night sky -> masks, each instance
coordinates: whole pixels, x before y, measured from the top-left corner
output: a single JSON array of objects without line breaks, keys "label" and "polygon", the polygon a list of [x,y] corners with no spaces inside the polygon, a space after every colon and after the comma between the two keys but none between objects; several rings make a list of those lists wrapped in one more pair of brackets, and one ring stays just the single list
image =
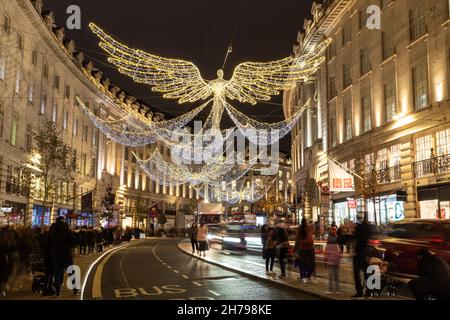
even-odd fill
[{"label": "night sky", "polygon": [[[176,58],[191,61],[199,67],[203,78],[212,80],[216,78],[216,71],[221,68],[229,45],[233,43],[233,51],[228,60],[225,70],[225,79],[229,79],[234,69],[239,63],[247,61],[267,61],[283,58],[290,55],[298,33],[302,29],[304,17],[309,17],[312,0],[228,0],[224,1],[212,0],[129,0],[125,1],[97,0],[45,0],[44,9],[54,11],[58,25],[64,25],[67,18],[66,10],[69,5],[75,4],[80,6],[82,13],[82,30],[68,31],[68,37],[74,39],[78,48],[114,83],[129,93],[142,100],[152,108],[173,116],[179,115],[191,109],[190,104],[179,106],[176,101],[161,99],[160,95],[151,92],[148,86],[135,83],[127,77],[120,74],[106,61],[106,57],[98,46],[98,39],[93,35],[88,27],[89,22],[95,22],[107,32],[132,47],[169,58]],[[276,97],[270,102],[276,104],[260,104],[253,106],[233,104],[249,116],[265,122],[276,122],[284,120],[281,97]],[[290,137],[286,137],[281,143],[280,150],[290,153]],[[231,123],[224,122],[225,127]]]}]

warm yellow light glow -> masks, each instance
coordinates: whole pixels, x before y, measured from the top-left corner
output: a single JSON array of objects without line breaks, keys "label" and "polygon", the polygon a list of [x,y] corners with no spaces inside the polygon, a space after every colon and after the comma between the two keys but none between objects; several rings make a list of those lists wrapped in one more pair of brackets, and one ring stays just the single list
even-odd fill
[{"label": "warm yellow light glow", "polygon": [[408,96],[405,94],[403,94],[401,100],[401,113],[403,114],[407,114],[408,112]]},{"label": "warm yellow light glow", "polygon": [[393,129],[397,129],[407,125],[410,124],[415,121],[415,119],[413,115],[408,115],[401,113],[403,114],[398,114],[393,117],[393,118],[395,122],[393,126]]},{"label": "warm yellow light glow", "polygon": [[380,127],[382,122],[382,116],[381,105],[380,103],[376,103],[375,106],[375,122],[376,128]]},{"label": "warm yellow light glow", "polygon": [[42,158],[40,154],[36,153],[32,155],[31,158],[31,162],[35,165],[39,165]]},{"label": "warm yellow light glow", "polygon": [[224,97],[246,103],[255,104],[259,101],[269,101],[273,95],[279,95],[280,91],[294,87],[298,82],[310,79],[317,71],[320,66],[325,60],[324,54],[332,39],[325,40],[309,53],[297,58],[290,57],[280,60],[263,63],[247,62],[238,65],[234,71],[232,78],[228,81],[223,78],[223,70],[217,71],[218,78],[210,82],[203,79],[198,68],[193,63],[178,59],[169,59],[150,54],[138,49],[132,49],[116,40],[94,24],[90,23],[89,27],[100,39],[100,47],[109,54],[108,61],[118,67],[119,72],[131,77],[136,82],[147,84],[151,86],[153,91],[163,93],[165,98],[178,99],[179,103],[194,102],[206,99],[211,96]]},{"label": "warm yellow light glow", "polygon": [[440,80],[436,85],[436,101],[438,102],[442,102],[444,98],[444,81]]}]

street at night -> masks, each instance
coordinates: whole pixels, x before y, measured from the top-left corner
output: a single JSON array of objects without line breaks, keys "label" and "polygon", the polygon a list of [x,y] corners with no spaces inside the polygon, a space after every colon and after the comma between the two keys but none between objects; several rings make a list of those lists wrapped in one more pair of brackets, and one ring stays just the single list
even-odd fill
[{"label": "street at night", "polygon": [[[133,244],[126,248],[113,253],[99,264],[102,268],[102,272],[97,275],[98,265],[92,272],[84,289],[84,299],[94,299],[117,300],[126,299],[149,300],[169,300],[173,299],[188,300],[305,300],[317,299],[312,296],[296,291],[254,280],[201,261],[184,253],[177,248],[178,240],[159,240],[147,240],[138,244]],[[101,280],[96,282],[95,277]]]},{"label": "street at night", "polygon": [[[394,305],[404,320],[413,308],[402,307],[450,300],[450,0],[126,0],[0,0],[0,315],[9,314],[2,309],[28,303],[45,306],[47,302],[69,311],[75,303],[104,312],[124,311],[128,317],[154,316],[154,311],[164,313],[165,318],[272,318],[282,319],[281,312],[292,312],[288,317],[305,317],[304,310],[332,316],[394,315],[366,304]],[[362,314],[346,305],[365,308]]]}]

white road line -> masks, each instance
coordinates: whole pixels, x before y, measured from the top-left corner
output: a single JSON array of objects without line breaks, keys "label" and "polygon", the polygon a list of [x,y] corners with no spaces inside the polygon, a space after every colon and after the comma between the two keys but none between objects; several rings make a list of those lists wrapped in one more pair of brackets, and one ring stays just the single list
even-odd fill
[{"label": "white road line", "polygon": [[189,277],[185,275],[182,275],[183,278],[188,279],[189,279]]},{"label": "white road line", "polygon": [[210,293],[216,296],[220,296],[220,294],[212,290],[208,290]]},{"label": "white road line", "polygon": [[[89,268],[85,275],[82,287],[81,293],[80,300],[84,300],[84,294],[87,282],[91,272],[94,266],[103,258],[111,253],[124,248],[125,247],[130,246],[130,244],[126,244],[115,248],[113,248],[105,252],[92,263]],[[99,297],[101,297],[101,289],[99,293],[97,290],[96,294]]]},{"label": "white road line", "polygon": [[124,279],[128,289],[129,288],[130,288],[129,282],[128,281],[125,275],[123,268],[123,262],[125,257],[127,256],[128,252],[126,252],[122,257],[120,263],[120,267],[123,278]]},{"label": "white road line", "polygon": [[180,271],[174,270],[173,271],[178,274],[179,272]]},{"label": "white road line", "polygon": [[172,269],[172,267],[171,266],[167,266],[167,268]]},{"label": "white road line", "polygon": [[191,283],[193,283],[193,284],[199,287],[201,287],[203,286],[199,283],[195,281]]}]

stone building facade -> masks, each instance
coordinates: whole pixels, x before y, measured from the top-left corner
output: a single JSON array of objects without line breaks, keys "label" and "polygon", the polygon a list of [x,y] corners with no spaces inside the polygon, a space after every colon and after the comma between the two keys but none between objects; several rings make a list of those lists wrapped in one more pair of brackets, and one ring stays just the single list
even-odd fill
[{"label": "stone building facade", "polygon": [[[326,60],[318,72],[315,80],[308,83],[299,84],[296,88],[285,92],[284,101],[284,111],[287,117],[300,107],[307,106],[306,111],[294,130],[292,142],[293,178],[298,195],[302,194],[302,213],[309,218],[324,217],[328,223],[333,220],[339,222],[361,218],[361,214],[367,214],[370,221],[375,222],[375,212],[370,201],[364,201],[353,193],[331,194],[331,201],[317,195],[322,188],[330,186],[328,164],[328,155],[363,178],[373,168],[377,169],[378,198],[376,202],[377,223],[385,223],[406,218],[450,218],[450,112],[449,99],[450,45],[450,29],[449,0],[330,0],[312,4],[312,19],[304,21],[304,31],[299,34],[293,51],[296,56],[313,49],[316,44],[326,38],[333,40],[328,50]],[[367,22],[379,8],[380,13],[381,29],[368,28]],[[376,10],[368,14],[367,9],[374,4]]]},{"label": "stone building facade", "polygon": [[[138,225],[137,211],[143,211],[142,227],[150,225],[145,217],[153,205],[168,215],[168,224],[178,224],[179,229],[184,227],[184,214],[191,214],[191,201],[196,195],[188,186],[164,188],[149,180],[136,164],[131,150],[145,158],[157,147],[169,157],[168,149],[163,146],[149,146],[132,150],[108,140],[91,122],[77,103],[75,97],[79,96],[93,112],[105,119],[118,119],[122,111],[131,112],[137,116],[159,121],[164,119],[164,115],[153,111],[142,102],[131,96],[115,85],[78,50],[73,40],[66,38],[64,27],[56,26],[53,12],[44,10],[44,3],[40,0],[0,0],[0,208],[0,223],[37,223],[39,216],[43,213],[41,197],[38,190],[38,182],[32,183],[31,192],[24,192],[21,171],[34,155],[33,134],[41,124],[44,117],[53,121],[62,133],[62,139],[76,152],[78,169],[74,183],[59,183],[57,193],[52,199],[52,211],[46,213],[46,223],[51,223],[57,216],[70,214],[77,217],[73,224],[98,225],[102,199],[110,186],[116,195],[115,220],[122,225]],[[82,212],[80,195],[93,191],[93,212]]]}]

